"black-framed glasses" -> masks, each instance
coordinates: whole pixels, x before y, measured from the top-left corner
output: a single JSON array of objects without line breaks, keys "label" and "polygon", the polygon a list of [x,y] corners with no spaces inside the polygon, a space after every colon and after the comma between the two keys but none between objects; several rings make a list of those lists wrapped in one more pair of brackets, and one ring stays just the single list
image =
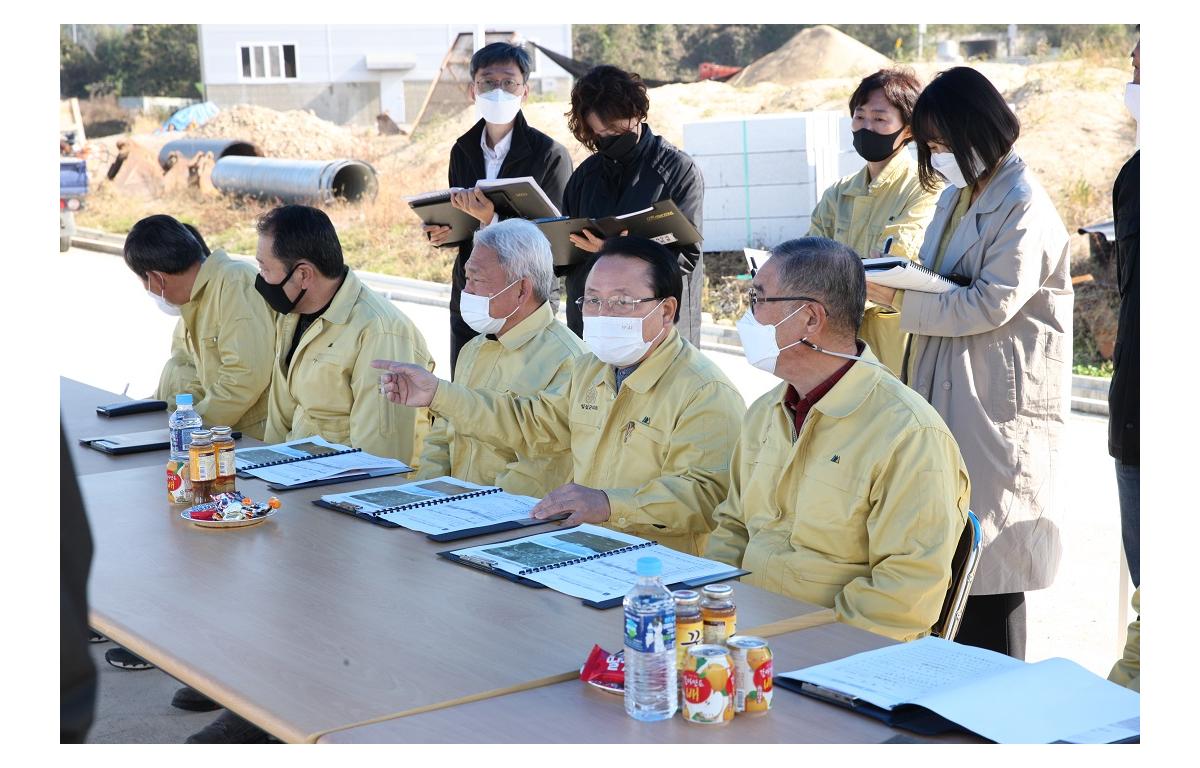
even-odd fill
[{"label": "black-framed glasses", "polygon": [[477,92],[481,93],[487,93],[500,88],[511,94],[516,94],[525,83],[521,81],[510,79],[497,80],[487,79],[474,81]]},{"label": "black-framed glasses", "polygon": [[618,310],[627,311],[641,303],[658,300],[658,297],[654,297],[635,299],[625,296],[616,296],[603,299],[596,297],[580,297],[575,300],[576,305],[583,309],[598,313],[602,305],[610,312]]},{"label": "black-framed glasses", "polygon": [[802,296],[764,297],[760,296],[753,289],[749,291],[749,303],[752,310],[759,303],[783,301],[802,301],[820,303],[818,299],[810,297]]}]

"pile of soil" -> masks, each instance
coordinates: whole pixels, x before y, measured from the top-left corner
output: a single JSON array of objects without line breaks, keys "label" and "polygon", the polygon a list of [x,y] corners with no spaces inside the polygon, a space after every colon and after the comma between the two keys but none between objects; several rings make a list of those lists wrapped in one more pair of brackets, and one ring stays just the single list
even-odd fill
[{"label": "pile of soil", "polygon": [[266,157],[317,160],[344,158],[359,159],[364,150],[362,138],[351,129],[320,119],[312,111],[296,110],[281,112],[260,106],[238,105],[224,110],[188,135],[201,137],[241,139],[255,144]]},{"label": "pile of soil", "polygon": [[887,57],[831,26],[821,25],[802,30],[777,50],[755,61],[730,80],[735,86],[748,86],[764,82],[771,82],[788,86],[811,80],[852,76],[861,77],[892,64]]}]

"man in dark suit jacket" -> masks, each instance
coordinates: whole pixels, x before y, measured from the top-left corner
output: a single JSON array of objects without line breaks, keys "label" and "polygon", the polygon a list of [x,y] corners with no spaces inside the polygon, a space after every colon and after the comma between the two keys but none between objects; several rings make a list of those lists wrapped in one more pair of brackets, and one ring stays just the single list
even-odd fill
[{"label": "man in dark suit jacket", "polygon": [[[1123,166],[1114,185],[1113,200],[1116,242],[1118,290],[1121,298],[1116,345],[1113,358],[1114,370],[1109,392],[1109,453],[1115,459],[1124,549],[1134,586],[1140,586],[1140,444],[1139,435],[1140,413],[1139,263],[1140,179],[1140,149]],[[1138,94],[1140,87],[1140,40],[1132,52],[1134,78],[1127,88],[1126,103],[1135,118],[1139,119]]]},{"label": "man in dark suit jacket", "polygon": [[[471,59],[469,94],[481,119],[457,140],[451,151],[448,185],[465,190],[452,195],[452,205],[476,217],[484,227],[496,220],[494,205],[474,186],[479,180],[530,176],[535,180],[555,206],[561,208],[564,187],[572,171],[572,163],[566,148],[543,133],[529,126],[520,110],[528,97],[529,56],[523,48],[507,43],[492,43],[477,51]],[[452,375],[460,348],[477,334],[462,319],[459,307],[461,292],[466,281],[465,264],[470,255],[473,243],[469,240],[459,244],[453,271],[450,310]],[[441,246],[450,231],[449,227],[430,225],[424,228],[433,244]],[[558,305],[556,295],[551,306]]]}]

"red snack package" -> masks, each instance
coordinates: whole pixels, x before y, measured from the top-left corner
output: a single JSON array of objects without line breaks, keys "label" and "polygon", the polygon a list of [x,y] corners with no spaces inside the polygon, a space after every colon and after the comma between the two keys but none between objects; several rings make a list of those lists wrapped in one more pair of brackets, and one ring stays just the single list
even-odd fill
[{"label": "red snack package", "polygon": [[625,669],[623,650],[613,654],[606,651],[599,646],[595,645],[581,670],[580,677],[584,682],[611,693],[623,693]]}]

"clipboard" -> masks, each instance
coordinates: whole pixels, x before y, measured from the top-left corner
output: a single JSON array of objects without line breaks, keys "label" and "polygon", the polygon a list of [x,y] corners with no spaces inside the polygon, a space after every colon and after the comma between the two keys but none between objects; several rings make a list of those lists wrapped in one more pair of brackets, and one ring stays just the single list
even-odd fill
[{"label": "clipboard", "polygon": [[[170,434],[169,429],[163,429],[106,436],[79,438],[79,444],[109,455],[122,455],[170,449]],[[234,440],[240,439],[243,434],[239,431],[234,431],[230,434]]]}]

